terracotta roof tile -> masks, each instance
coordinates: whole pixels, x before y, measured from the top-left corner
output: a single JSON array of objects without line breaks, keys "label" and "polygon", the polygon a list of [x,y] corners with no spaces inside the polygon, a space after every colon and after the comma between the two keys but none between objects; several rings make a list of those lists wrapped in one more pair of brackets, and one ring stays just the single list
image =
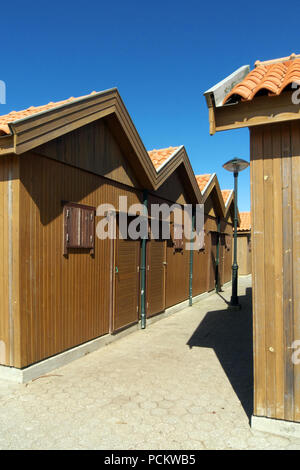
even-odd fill
[{"label": "terracotta roof tile", "polygon": [[237,230],[238,232],[243,231],[250,231],[251,229],[251,213],[249,212],[240,212],[240,225]]},{"label": "terracotta roof tile", "polygon": [[256,62],[256,68],[249,72],[249,73],[241,82],[234,86],[230,92],[224,99],[223,104],[239,99],[243,101],[250,101],[258,94],[266,94],[270,96],[280,95],[283,90],[294,82],[300,82],[300,57],[293,54],[289,57],[280,59],[275,59],[273,63],[269,61],[265,63]]},{"label": "terracotta roof tile", "polygon": [[154,149],[150,151],[148,151],[149,156],[156,170],[157,170],[170,158],[175,154],[180,147],[178,146],[176,147],[171,147],[160,149]]},{"label": "terracotta roof tile", "polygon": [[195,175],[197,182],[201,192],[202,193],[212,176],[212,174],[203,174],[201,175]]},{"label": "terracotta roof tile", "polygon": [[65,100],[57,102],[49,102],[48,104],[36,107],[32,106],[24,110],[18,111],[12,111],[8,114],[0,116],[0,135],[6,134],[10,134],[10,130],[8,124],[17,120],[22,119],[41,112],[49,110],[67,103],[81,99],[96,93],[94,90],[90,95],[85,95],[77,98],[71,97]]},{"label": "terracotta roof tile", "polygon": [[226,207],[226,203],[232,192],[232,190],[221,190],[222,195],[224,202],[224,203]]}]

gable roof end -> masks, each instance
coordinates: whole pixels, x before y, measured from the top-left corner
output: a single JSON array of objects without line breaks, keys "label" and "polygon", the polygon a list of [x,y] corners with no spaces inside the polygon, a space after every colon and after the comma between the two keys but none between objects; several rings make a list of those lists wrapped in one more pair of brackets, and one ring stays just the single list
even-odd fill
[{"label": "gable roof end", "polygon": [[175,147],[171,147],[160,149],[155,149],[148,152],[148,153],[153,165],[156,169],[157,178],[156,181],[156,190],[180,167],[183,171],[182,175],[184,180],[187,191],[190,195],[195,203],[202,204],[202,195],[200,191],[188,156],[185,147],[182,145]]},{"label": "gable roof end", "polygon": [[[58,102],[36,107],[31,107],[26,110],[10,113],[0,117],[1,132],[7,137],[0,137],[0,153],[12,153],[21,154],[65,134],[102,118],[106,118],[110,120],[111,125],[117,125],[121,129],[129,149],[128,155],[131,159],[135,159],[141,171],[141,181],[145,189],[154,189],[156,184],[156,172],[146,150],[117,89],[113,88],[102,92],[96,92],[77,98],[72,98]],[[6,140],[2,146],[2,139]]]}]

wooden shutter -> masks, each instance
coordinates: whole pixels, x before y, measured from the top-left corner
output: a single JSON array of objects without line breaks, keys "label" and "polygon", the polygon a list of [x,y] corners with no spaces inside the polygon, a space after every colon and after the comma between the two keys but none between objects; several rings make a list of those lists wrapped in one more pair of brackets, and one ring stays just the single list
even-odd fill
[{"label": "wooden shutter", "polygon": [[93,252],[95,245],[95,209],[96,208],[73,203],[68,203],[64,205],[64,255],[68,255],[68,249],[87,249]]}]

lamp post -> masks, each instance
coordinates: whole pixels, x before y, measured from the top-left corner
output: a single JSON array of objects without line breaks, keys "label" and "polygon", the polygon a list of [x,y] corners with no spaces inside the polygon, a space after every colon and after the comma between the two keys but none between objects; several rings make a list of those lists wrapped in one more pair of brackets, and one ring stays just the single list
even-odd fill
[{"label": "lamp post", "polygon": [[223,168],[229,171],[234,173],[234,255],[232,269],[232,294],[231,299],[230,306],[239,310],[240,306],[238,299],[238,275],[237,252],[237,224],[238,220],[237,215],[238,184],[238,173],[245,169],[249,166],[249,162],[242,159],[235,158],[223,164]]}]

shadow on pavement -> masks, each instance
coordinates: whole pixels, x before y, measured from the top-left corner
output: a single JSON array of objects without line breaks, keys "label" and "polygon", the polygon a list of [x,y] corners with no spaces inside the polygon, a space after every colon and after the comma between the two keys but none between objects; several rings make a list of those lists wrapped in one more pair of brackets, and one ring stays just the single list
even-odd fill
[{"label": "shadow on pavement", "polygon": [[[245,296],[239,296],[239,300],[242,306],[241,310],[228,310],[228,309],[212,311],[208,312],[187,343],[190,348],[197,347],[213,348],[228,378],[246,413],[250,420],[253,410],[253,358],[252,305],[252,288],[247,288]],[[226,299],[222,299],[227,303]]]}]

